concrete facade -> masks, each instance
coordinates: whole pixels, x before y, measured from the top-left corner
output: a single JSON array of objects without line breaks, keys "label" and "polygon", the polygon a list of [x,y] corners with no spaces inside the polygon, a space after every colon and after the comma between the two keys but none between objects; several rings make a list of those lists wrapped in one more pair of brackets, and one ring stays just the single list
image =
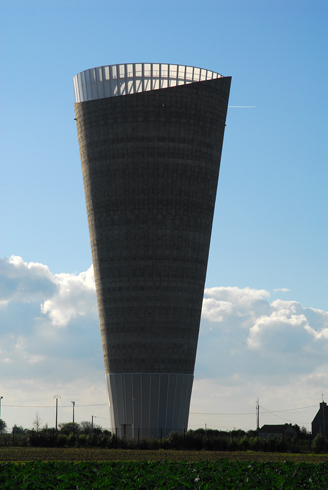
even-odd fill
[{"label": "concrete facade", "polygon": [[189,409],[203,295],[230,85],[230,76],[114,97],[104,97],[75,104],[75,110],[96,286],[105,368],[113,428],[128,431],[135,437],[137,428],[141,434],[158,437],[174,430],[187,429]]}]

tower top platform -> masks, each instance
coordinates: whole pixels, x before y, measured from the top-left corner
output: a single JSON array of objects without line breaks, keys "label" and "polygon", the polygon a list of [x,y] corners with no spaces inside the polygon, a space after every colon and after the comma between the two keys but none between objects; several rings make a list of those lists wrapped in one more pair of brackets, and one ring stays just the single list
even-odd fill
[{"label": "tower top platform", "polygon": [[108,65],[89,69],[81,72],[74,77],[73,81],[75,97],[75,102],[81,102],[148,91],[188,84],[213,79],[222,78],[223,76],[215,72],[201,68],[183,65],[156,63],[130,63],[122,64]]}]

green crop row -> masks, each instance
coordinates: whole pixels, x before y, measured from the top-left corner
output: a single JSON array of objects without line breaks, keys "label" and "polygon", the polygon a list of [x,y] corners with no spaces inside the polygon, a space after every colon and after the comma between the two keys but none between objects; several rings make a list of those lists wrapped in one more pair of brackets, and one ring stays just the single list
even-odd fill
[{"label": "green crop row", "polygon": [[182,463],[165,461],[156,463],[146,462],[78,463],[58,463],[52,462],[44,463],[38,462],[22,464],[7,463],[0,465],[0,489],[5,490],[18,489],[22,490],[45,489],[49,490],[54,489],[88,489],[92,490],[101,489],[132,489],[157,490],[184,489],[201,490],[217,489],[274,490],[303,489],[328,490],[328,462],[316,465],[303,463],[297,465],[289,462],[279,463],[233,462],[222,460],[216,462]]}]

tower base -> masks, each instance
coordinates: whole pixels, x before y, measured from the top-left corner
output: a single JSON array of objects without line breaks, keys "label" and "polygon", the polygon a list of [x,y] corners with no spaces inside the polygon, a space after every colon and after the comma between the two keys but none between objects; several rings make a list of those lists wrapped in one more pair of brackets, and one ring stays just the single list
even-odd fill
[{"label": "tower base", "polygon": [[167,436],[170,432],[175,431],[180,433],[187,429],[191,394],[193,381],[193,374],[153,373],[116,373],[114,374],[106,374],[106,378],[109,397],[112,429],[116,431],[118,436],[131,438],[144,437],[162,438]]}]

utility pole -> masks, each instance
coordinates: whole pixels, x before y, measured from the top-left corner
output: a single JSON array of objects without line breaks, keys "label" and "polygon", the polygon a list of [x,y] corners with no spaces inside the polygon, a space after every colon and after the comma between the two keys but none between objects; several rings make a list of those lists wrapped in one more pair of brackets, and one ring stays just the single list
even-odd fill
[{"label": "utility pole", "polygon": [[59,396],[61,395],[54,395],[54,397],[52,398],[56,399],[56,411],[55,424],[55,428],[57,432],[58,413],[58,399],[62,398]]},{"label": "utility pole", "polygon": [[73,433],[75,434],[74,418],[74,413],[75,401],[71,401],[71,402],[73,406]]},{"label": "utility pole", "polygon": [[259,426],[259,399],[257,399],[256,402],[256,430],[258,431],[260,427]]},{"label": "utility pole", "polygon": [[92,431],[93,429],[93,419],[98,417],[92,415]]},{"label": "utility pole", "polygon": [[0,399],[0,420],[1,418],[1,401],[3,398],[3,396],[1,396]]}]

